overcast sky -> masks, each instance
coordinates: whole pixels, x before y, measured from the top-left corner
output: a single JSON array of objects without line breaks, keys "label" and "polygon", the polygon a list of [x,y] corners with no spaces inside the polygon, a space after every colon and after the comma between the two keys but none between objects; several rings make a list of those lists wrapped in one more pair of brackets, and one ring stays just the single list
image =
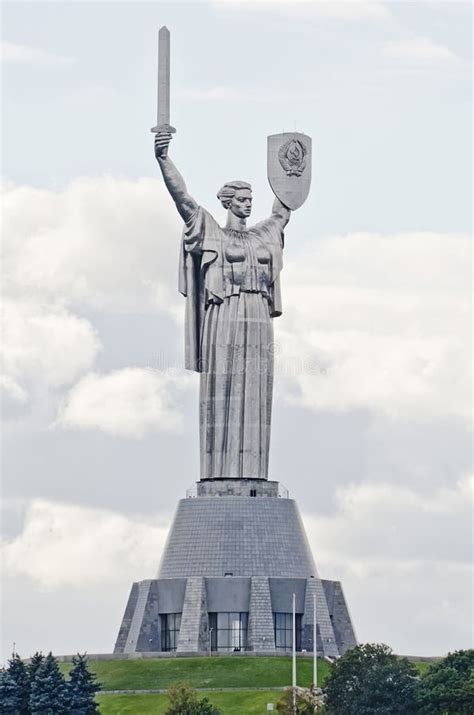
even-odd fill
[{"label": "overcast sky", "polygon": [[132,581],[154,577],[175,505],[198,476],[197,375],[183,371],[183,303],[177,291],[177,263],[181,226],[154,159],[149,128],[155,124],[157,28],[166,23],[172,36],[172,123],[177,129],[170,152],[197,201],[223,222],[225,216],[214,194],[226,180],[238,178],[253,183],[255,221],[269,214],[273,196],[266,177],[266,136],[296,129],[313,136],[313,186],[309,198],[287,226],[283,288],[283,316],[274,322],[277,357],[270,477],[284,483],[300,506],[321,577],[342,580],[359,640],[385,642],[401,654],[436,655],[471,645],[471,524],[470,387],[471,75],[471,5],[459,2],[244,2],[216,1],[187,3],[3,2],[2,60],[4,252],[2,274],[5,299],[3,402],[2,526],[4,539],[3,658],[15,647],[25,657],[38,648],[59,653],[111,653]]}]

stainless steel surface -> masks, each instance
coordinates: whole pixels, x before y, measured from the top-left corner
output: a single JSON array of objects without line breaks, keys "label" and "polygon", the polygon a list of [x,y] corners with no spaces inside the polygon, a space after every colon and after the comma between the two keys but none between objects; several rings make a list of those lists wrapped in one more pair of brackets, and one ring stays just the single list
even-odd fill
[{"label": "stainless steel surface", "polygon": [[[154,133],[163,132],[174,133],[176,130],[170,124],[170,33],[167,27],[164,26],[160,28],[158,35],[158,78],[157,101],[157,125],[150,130]],[[168,150],[164,150],[163,157],[165,158]]]}]

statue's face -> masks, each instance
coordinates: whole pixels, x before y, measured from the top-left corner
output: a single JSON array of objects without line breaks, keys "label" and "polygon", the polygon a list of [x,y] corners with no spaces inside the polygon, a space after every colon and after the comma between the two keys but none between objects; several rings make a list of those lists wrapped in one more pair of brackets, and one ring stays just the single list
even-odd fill
[{"label": "statue's face", "polygon": [[229,208],[233,214],[240,218],[246,218],[251,215],[252,205],[252,193],[250,189],[237,189],[232,199]]}]

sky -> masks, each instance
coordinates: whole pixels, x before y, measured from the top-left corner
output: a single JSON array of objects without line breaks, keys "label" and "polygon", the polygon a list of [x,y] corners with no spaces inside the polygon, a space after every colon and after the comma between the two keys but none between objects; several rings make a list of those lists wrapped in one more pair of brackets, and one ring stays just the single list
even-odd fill
[{"label": "sky", "polygon": [[183,369],[183,300],[176,288],[181,222],[164,188],[153,153],[150,129],[156,122],[157,30],[165,23],[171,32],[171,120],[176,129],[169,153],[184,176],[191,194],[221,222],[226,219],[215,193],[226,180],[242,179],[253,183],[255,222],[269,215],[273,197],[266,175],[266,136],[283,131],[302,131],[313,138],[313,182],[308,201],[293,215],[286,230],[282,317],[275,320],[276,370],[269,478],[283,482],[300,506],[320,576],[342,581],[359,642],[385,642],[401,654],[438,655],[472,645],[471,278],[471,45],[472,5],[462,2],[240,2],[213,0],[206,2],[4,2],[2,8],[2,169],[4,345],[2,387],[2,660],[15,648],[24,657],[35,651],[111,653],[132,581],[154,577],[174,509],[198,475],[198,376]]}]

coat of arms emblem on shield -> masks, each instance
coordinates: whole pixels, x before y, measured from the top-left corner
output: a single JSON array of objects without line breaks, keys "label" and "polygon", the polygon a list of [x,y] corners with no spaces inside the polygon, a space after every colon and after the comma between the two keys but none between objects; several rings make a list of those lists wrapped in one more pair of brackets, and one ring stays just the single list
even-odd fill
[{"label": "coat of arms emblem on shield", "polygon": [[306,166],[306,158],[307,150],[303,142],[297,139],[290,139],[280,148],[278,156],[281,165],[288,177],[289,176],[301,176]]}]

